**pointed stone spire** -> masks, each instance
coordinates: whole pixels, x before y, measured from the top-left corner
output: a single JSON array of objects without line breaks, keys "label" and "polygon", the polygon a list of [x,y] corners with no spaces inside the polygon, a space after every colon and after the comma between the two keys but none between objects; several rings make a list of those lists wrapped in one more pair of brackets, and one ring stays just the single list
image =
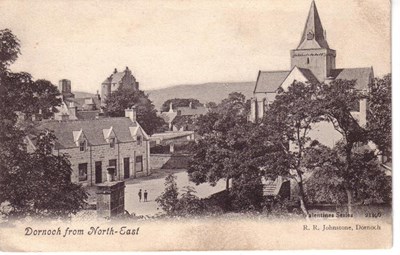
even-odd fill
[{"label": "pointed stone spire", "polygon": [[322,25],[317,9],[316,5],[314,0],[313,0],[311,4],[310,10],[308,16],[302,36],[300,43],[297,49],[315,49],[322,48],[329,49],[329,46],[326,40],[325,32]]}]

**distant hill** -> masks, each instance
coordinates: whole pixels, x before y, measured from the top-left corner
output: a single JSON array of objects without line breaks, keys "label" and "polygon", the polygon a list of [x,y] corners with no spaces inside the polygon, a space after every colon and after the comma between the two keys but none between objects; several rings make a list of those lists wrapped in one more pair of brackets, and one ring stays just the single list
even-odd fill
[{"label": "distant hill", "polygon": [[225,83],[210,83],[190,85],[179,85],[166,88],[144,91],[149,94],[149,97],[153,102],[157,110],[160,110],[161,105],[168,99],[179,98],[194,98],[198,100],[203,103],[212,102],[219,103],[223,99],[227,97],[231,92],[239,92],[245,95],[246,99],[252,98],[255,82],[227,82]]},{"label": "distant hill", "polygon": [[[245,95],[246,99],[252,98],[255,82],[229,82],[221,83],[208,83],[200,84],[180,85],[159,89],[145,91],[149,96],[158,111],[160,110],[161,106],[166,100],[176,98],[193,98],[197,99],[202,103],[212,102],[219,103],[223,99],[227,97],[231,92],[239,92]],[[96,94],[85,92],[77,91],[73,91],[75,98],[79,98],[94,97]]]},{"label": "distant hill", "polygon": [[95,94],[87,92],[73,91],[72,92],[75,96],[75,98],[81,98],[94,97],[95,95]]}]

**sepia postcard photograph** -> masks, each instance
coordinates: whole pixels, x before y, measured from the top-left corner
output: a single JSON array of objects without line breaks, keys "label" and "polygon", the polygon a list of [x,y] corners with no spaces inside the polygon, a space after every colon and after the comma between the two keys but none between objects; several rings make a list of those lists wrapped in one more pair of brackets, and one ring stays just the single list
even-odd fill
[{"label": "sepia postcard photograph", "polygon": [[55,0],[0,0],[0,251],[12,252],[71,251],[165,251],[389,249],[393,246],[392,123],[391,0],[327,0],[199,1]]}]

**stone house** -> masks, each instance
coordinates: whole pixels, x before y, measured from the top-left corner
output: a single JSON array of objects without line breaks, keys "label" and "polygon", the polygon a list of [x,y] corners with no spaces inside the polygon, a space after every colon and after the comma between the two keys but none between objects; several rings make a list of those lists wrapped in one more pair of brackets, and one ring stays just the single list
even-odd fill
[{"label": "stone house", "polygon": [[[53,150],[55,154],[69,154],[72,170],[71,181],[85,185],[92,185],[106,181],[108,172],[114,174],[115,180],[121,180],[150,175],[150,144],[149,137],[136,120],[136,113],[134,109],[128,109],[124,112],[126,117],[92,119],[86,120],[70,120],[58,121],[54,120],[42,121],[38,123],[38,130],[45,130],[54,132],[57,139]],[[27,137],[28,151],[35,151],[35,141]]]},{"label": "stone house", "polygon": [[195,119],[202,115],[206,114],[209,110],[204,105],[194,106],[191,101],[188,106],[180,107],[173,108],[173,105],[171,101],[170,107],[168,112],[162,112],[160,115],[168,125],[168,131],[193,131],[195,127],[194,128],[194,123]]},{"label": "stone house", "polygon": [[136,79],[132,73],[132,72],[127,66],[124,71],[120,72],[119,73],[115,67],[115,69],[113,73],[107,78],[105,79],[101,85],[101,106],[104,106],[106,97],[111,94],[111,92],[118,90],[118,88],[123,87],[128,88],[132,88],[135,90],[139,90],[139,82],[136,81]]}]

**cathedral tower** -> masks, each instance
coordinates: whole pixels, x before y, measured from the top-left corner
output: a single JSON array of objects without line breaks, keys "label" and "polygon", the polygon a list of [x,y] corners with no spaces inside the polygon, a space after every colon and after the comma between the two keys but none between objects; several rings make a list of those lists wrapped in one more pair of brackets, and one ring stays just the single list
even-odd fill
[{"label": "cathedral tower", "polygon": [[336,50],[330,49],[326,39],[326,35],[321,22],[314,0],[311,5],[310,9],[303,33],[297,49],[291,50],[291,69],[295,66],[311,70],[320,83],[327,79],[330,75],[331,70],[336,68],[335,64]]}]

